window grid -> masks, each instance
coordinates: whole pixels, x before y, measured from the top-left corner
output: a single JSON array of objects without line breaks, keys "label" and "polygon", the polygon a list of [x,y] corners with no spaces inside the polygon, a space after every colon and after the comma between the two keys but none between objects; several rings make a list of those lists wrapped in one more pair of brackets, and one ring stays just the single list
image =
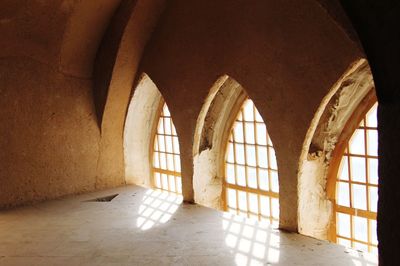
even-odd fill
[{"label": "window grid", "polygon": [[166,103],[164,103],[160,114],[154,139],[153,164],[153,170],[154,186],[159,189],[180,194],[182,194],[181,175],[180,152],[178,138],[170,113]]},{"label": "window grid", "polygon": [[237,116],[231,131],[226,152],[225,167],[225,180],[224,184],[226,199],[225,206],[227,210],[236,214],[261,220],[265,220],[271,223],[277,223],[279,218],[279,191],[277,165],[273,146],[267,132],[266,126],[252,101],[248,98],[243,104]]},{"label": "window grid", "polygon": [[336,178],[336,242],[354,248],[359,249],[363,251],[377,253],[376,221],[377,197],[378,182],[377,163],[378,158],[377,151],[377,125],[376,118],[377,104],[375,104],[363,117],[346,146]]}]

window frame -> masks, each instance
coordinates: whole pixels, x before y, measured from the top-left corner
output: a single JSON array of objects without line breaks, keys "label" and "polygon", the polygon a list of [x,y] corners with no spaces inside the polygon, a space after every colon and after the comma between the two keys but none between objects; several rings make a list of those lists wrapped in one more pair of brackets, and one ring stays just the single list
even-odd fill
[{"label": "window frame", "polygon": [[[249,186],[237,188],[238,185],[228,184],[226,177],[226,167],[227,163],[226,161],[227,151],[231,134],[237,118],[246,100],[251,100],[256,108],[255,104],[247,94],[243,92],[239,96],[236,101],[231,111],[232,116],[231,114],[228,118],[223,136],[223,140],[221,143],[221,152],[222,150],[224,155],[220,156],[219,169],[219,174],[222,178],[221,204],[224,211],[229,211],[227,197],[227,192],[228,188],[242,191],[248,193],[253,193],[258,195],[258,204],[260,209],[260,200],[259,196],[266,196],[272,198],[276,198],[280,206],[280,194],[271,190],[271,188],[267,191],[255,188],[247,187]],[[255,216],[258,216],[259,221],[261,217],[273,224],[274,222],[279,223],[279,216],[277,219],[272,216],[267,217],[260,212],[257,214],[251,213]],[[248,206],[247,209],[247,217],[249,217],[250,210]],[[270,215],[272,212],[272,206],[270,206]],[[267,129],[267,136],[271,139],[268,133],[268,127]],[[247,199],[247,205],[249,205],[249,201]],[[276,171],[278,172],[279,166],[278,166]],[[266,126],[264,119],[263,118],[263,122]],[[240,212],[238,208],[237,213]],[[270,167],[268,166],[268,172]],[[267,146],[267,151],[269,149]]]},{"label": "window frame", "polygon": [[[163,111],[164,105],[166,105],[169,111],[169,108],[165,100],[162,97],[157,108],[156,114],[157,114],[154,118],[151,133],[152,131],[152,136],[150,141],[149,150],[149,157],[150,169],[151,173],[150,174],[151,178],[150,183],[152,188],[157,189],[171,193],[174,193],[179,195],[183,195],[182,177],[181,172],[172,171],[163,169],[162,168],[158,168],[154,166],[154,153],[156,152],[155,147],[155,140],[158,134],[158,127],[161,116]],[[175,186],[176,192],[166,189],[157,187],[155,179],[156,179],[155,175],[156,173],[165,174],[174,176]],[[177,177],[180,177],[181,181],[181,192],[179,192],[178,187],[178,182]],[[173,122],[172,115],[170,112],[170,116],[173,126],[175,127]],[[177,132],[176,132],[176,136],[178,139],[179,144],[179,138]],[[179,157],[180,161],[180,153],[179,151]],[[168,181],[168,188],[170,186]]]},{"label": "window frame", "polygon": [[[337,221],[336,217],[338,213],[344,213],[352,216],[356,216],[374,220],[376,220],[377,213],[372,212],[368,210],[360,210],[353,207],[342,207],[337,204],[336,200],[338,173],[340,169],[340,165],[346,149],[347,148],[351,138],[355,132],[355,130],[359,128],[361,122],[369,111],[377,103],[377,99],[373,88],[366,95],[357,106],[343,128],[332,154],[327,177],[327,196],[332,204],[332,214],[328,230],[328,240],[337,244],[337,230],[336,225]],[[366,242],[369,252],[371,252],[371,246],[376,246],[369,242]],[[369,241],[371,237],[368,227],[368,240]],[[354,238],[351,236],[349,240],[354,243]],[[350,218],[350,226],[353,227],[353,222]],[[363,244],[362,241],[355,240],[355,242],[359,242]],[[361,154],[362,158],[366,158],[367,157]],[[349,201],[352,201],[351,197]],[[350,184],[354,182],[349,182]],[[369,227],[369,222],[367,224]]]}]

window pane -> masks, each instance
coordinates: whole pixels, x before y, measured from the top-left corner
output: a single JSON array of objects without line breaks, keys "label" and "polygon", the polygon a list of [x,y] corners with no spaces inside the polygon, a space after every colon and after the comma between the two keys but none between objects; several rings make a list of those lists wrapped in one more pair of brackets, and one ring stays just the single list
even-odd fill
[{"label": "window pane", "polygon": [[276,198],[271,198],[272,210],[272,216],[275,218],[279,219],[279,200]]},{"label": "window pane", "polygon": [[248,186],[252,188],[257,188],[257,173],[256,168],[250,167],[247,168],[248,180]]},{"label": "window pane", "polygon": [[[377,133],[376,108],[377,104],[375,104],[360,123],[358,128],[354,132],[341,159],[341,163],[338,169],[336,187],[337,185],[336,202],[337,206],[343,206],[348,208],[338,208],[337,210],[345,213],[336,213],[336,234],[344,237],[337,237],[337,243],[348,246],[361,251],[370,252],[375,248],[372,246],[377,244],[376,233],[376,220],[366,218],[371,214],[376,213],[378,196],[377,190],[378,178],[378,159],[370,157],[378,156],[377,151],[378,138]],[[350,239],[342,238],[346,237]]]},{"label": "window pane", "polygon": [[226,164],[226,178],[227,182],[231,184],[235,184],[235,178],[234,165],[230,164]]},{"label": "window pane", "polygon": [[348,169],[348,158],[347,156],[343,156],[342,159],[339,169],[339,179],[344,180],[349,180]]},{"label": "window pane", "polygon": [[269,159],[270,165],[268,166],[272,169],[278,170],[277,163],[275,154],[275,150],[271,148],[267,149],[269,150]]},{"label": "window pane", "polygon": [[369,223],[370,221],[370,227],[371,243],[375,245],[379,244],[378,243],[377,234],[377,224],[376,220],[371,220],[370,218]]},{"label": "window pane", "polygon": [[240,191],[238,191],[239,207],[239,209],[243,211],[247,211],[247,199],[246,192]]},{"label": "window pane", "polygon": [[245,168],[246,167],[237,165],[236,168],[237,174],[236,178],[237,176],[237,184],[241,186],[246,186],[246,177]]},{"label": "window pane", "polygon": [[227,190],[227,194],[228,206],[233,208],[237,208],[236,201],[236,191],[232,189],[228,188]]},{"label": "window pane", "polygon": [[268,162],[267,151],[267,147],[262,146],[258,146],[257,148],[258,156],[258,164],[259,166],[264,168],[268,168]]},{"label": "window pane", "polygon": [[160,119],[159,122],[157,132],[160,134],[164,134],[164,126],[163,119]]},{"label": "window pane", "polygon": [[279,190],[279,185],[278,176],[278,172],[273,170],[270,170],[271,187],[271,189],[273,192],[277,192],[278,194]]},{"label": "window pane", "polygon": [[366,188],[364,185],[352,184],[353,207],[357,209],[359,209],[366,210],[367,208]]},{"label": "window pane", "polygon": [[161,178],[160,173],[155,173],[155,186],[158,188],[162,188],[161,183]]},{"label": "window pane", "polygon": [[181,171],[180,156],[178,155],[174,155],[175,161],[174,160],[175,164],[175,171],[180,173]]},{"label": "window pane", "polygon": [[[235,184],[249,190],[243,191],[239,188],[233,189],[233,185],[229,188],[235,191],[237,199],[240,203],[236,206],[230,206],[234,203],[229,203],[227,198],[227,209],[237,214],[260,219],[264,219],[271,216],[271,212],[273,212],[277,221],[279,217],[279,199],[275,198],[271,198],[261,195],[262,191],[269,191],[271,188],[274,192],[279,193],[278,173],[275,171],[271,174],[270,166],[277,170],[277,165],[274,150],[265,125],[251,100],[247,99],[244,103],[240,111],[237,116],[232,129],[230,133],[225,156],[226,169],[225,180],[228,184]],[[262,218],[260,211],[264,215]]]},{"label": "window pane", "polygon": [[243,133],[243,124],[240,122],[235,122],[234,131],[234,141],[237,142],[243,143],[244,142]]},{"label": "window pane", "polygon": [[160,168],[163,169],[167,169],[167,163],[166,154],[164,153],[160,153]]},{"label": "window pane", "polygon": [[171,154],[167,154],[167,169],[171,171],[174,171],[174,166],[173,155]]},{"label": "window pane", "polygon": [[353,154],[357,154],[364,155],[365,153],[364,134],[364,130],[360,129],[356,129],[349,143],[350,153]]},{"label": "window pane", "polygon": [[236,163],[241,164],[245,164],[245,160],[244,156],[245,158],[244,151],[244,145],[242,144],[235,144],[236,154]]},{"label": "window pane", "polygon": [[172,192],[181,193],[181,178],[173,175],[167,175],[163,173],[160,173],[160,170],[165,170],[180,173],[180,166],[179,147],[178,138],[174,129],[174,126],[167,106],[164,104],[158,123],[154,141],[153,165],[154,173],[154,183],[156,187],[171,191]]},{"label": "window pane", "polygon": [[244,104],[244,108],[243,110],[244,116],[244,120],[247,121],[254,121],[253,105],[252,101],[248,100],[246,100]]},{"label": "window pane", "polygon": [[258,213],[258,198],[256,194],[252,193],[248,193],[249,199],[249,205],[250,211],[254,213]]},{"label": "window pane", "polygon": [[160,167],[159,158],[159,154],[158,152],[154,152],[153,157],[153,163],[154,167],[158,168]]},{"label": "window pane", "polygon": [[378,193],[378,188],[376,187],[369,187],[369,200],[370,208],[369,210],[373,212],[377,212]]},{"label": "window pane", "polygon": [[158,135],[158,141],[159,147],[159,151],[164,152],[166,151],[165,147],[165,143],[164,140],[165,140],[163,135]]},{"label": "window pane", "polygon": [[268,170],[263,169],[259,169],[259,185],[260,189],[267,191],[269,190],[268,177]]},{"label": "window pane", "polygon": [[254,127],[254,123],[245,122],[245,131],[246,143],[251,144],[255,144],[255,140]]},{"label": "window pane", "polygon": [[350,164],[351,170],[351,179],[354,181],[366,183],[366,167],[365,162],[366,162],[365,158],[355,157],[350,157],[351,166]]},{"label": "window pane", "polygon": [[232,143],[228,143],[227,154],[227,162],[232,163],[234,163],[234,158],[233,145]]},{"label": "window pane", "polygon": [[269,198],[266,196],[260,196],[260,202],[261,214],[262,214],[269,217],[270,215],[270,205]]},{"label": "window pane", "polygon": [[343,206],[350,207],[349,184],[344,182],[338,182],[337,193],[337,204]]},{"label": "window pane", "polygon": [[367,126],[370,127],[377,127],[377,104],[375,104],[367,114],[366,116]]},{"label": "window pane", "polygon": [[378,184],[378,159],[368,159],[369,177],[369,183],[374,184]]},{"label": "window pane", "polygon": [[256,110],[255,114],[256,112],[256,119],[254,119],[258,122],[262,122],[263,123],[264,122],[261,116],[257,110]]},{"label": "window pane", "polygon": [[170,115],[170,113],[167,105],[165,104],[164,103],[162,114],[163,112],[163,116],[167,116],[168,118]]},{"label": "window pane", "polygon": [[181,177],[177,176],[179,177],[176,177],[177,183],[177,192],[181,194],[182,192],[182,184]]},{"label": "window pane", "polygon": [[166,151],[168,151],[166,152],[173,153],[173,148],[172,137],[168,136],[165,137]]},{"label": "window pane", "polygon": [[171,125],[171,119],[169,118],[164,118],[164,124],[165,130],[165,134],[171,135],[172,134]]},{"label": "window pane", "polygon": [[178,153],[180,153],[179,144],[178,137],[173,137],[173,143],[174,153],[180,154]]},{"label": "window pane", "polygon": [[161,174],[162,188],[166,190],[168,190],[168,176],[165,174]]},{"label": "window pane", "polygon": [[341,213],[337,213],[337,234],[341,236],[350,238],[351,236],[351,230],[350,215]]},{"label": "window pane", "polygon": [[368,151],[368,155],[377,156],[378,156],[378,134],[377,130],[367,130],[367,137]]},{"label": "window pane", "polygon": [[362,217],[354,216],[353,217],[353,223],[354,237],[357,241],[358,240],[366,242],[368,241],[368,230],[367,219]]},{"label": "window pane", "polygon": [[257,123],[256,127],[257,131],[257,144],[262,145],[267,145],[267,139],[266,134],[267,136],[266,128],[265,124]]},{"label": "window pane", "polygon": [[175,183],[175,177],[172,175],[170,175],[168,176],[169,180],[169,185],[170,191],[175,192],[176,192]]}]

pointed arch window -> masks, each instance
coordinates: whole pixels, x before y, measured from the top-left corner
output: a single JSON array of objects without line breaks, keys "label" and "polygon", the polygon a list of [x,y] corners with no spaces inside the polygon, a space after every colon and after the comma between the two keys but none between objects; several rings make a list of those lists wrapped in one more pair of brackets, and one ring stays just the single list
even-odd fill
[{"label": "pointed arch window", "polygon": [[175,193],[182,194],[181,172],[180,155],[179,143],[177,134],[168,107],[164,101],[161,108],[154,139],[153,154],[153,187]]},{"label": "pointed arch window", "polygon": [[224,181],[225,209],[236,214],[267,221],[277,224],[279,217],[279,195],[278,170],[274,147],[270,138],[265,124],[254,104],[250,99],[246,99],[237,115],[232,127],[227,144],[225,159],[225,176]]},{"label": "pointed arch window", "polygon": [[[367,252],[377,253],[377,244],[376,221],[378,194],[378,141],[377,118],[377,104],[375,100],[370,104],[361,104],[347,124],[337,145],[331,167],[331,196],[335,202],[334,207],[335,214],[332,223],[330,236],[331,240],[348,247]],[[350,133],[350,137],[346,137],[346,131]]]}]

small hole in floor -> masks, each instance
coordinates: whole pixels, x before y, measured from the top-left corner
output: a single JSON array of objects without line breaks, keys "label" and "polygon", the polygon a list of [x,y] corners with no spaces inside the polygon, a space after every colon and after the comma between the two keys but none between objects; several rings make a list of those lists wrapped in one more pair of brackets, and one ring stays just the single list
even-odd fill
[{"label": "small hole in floor", "polygon": [[118,196],[120,194],[112,194],[114,195],[110,195],[106,196],[93,199],[88,200],[85,202],[111,202],[114,198]]}]

